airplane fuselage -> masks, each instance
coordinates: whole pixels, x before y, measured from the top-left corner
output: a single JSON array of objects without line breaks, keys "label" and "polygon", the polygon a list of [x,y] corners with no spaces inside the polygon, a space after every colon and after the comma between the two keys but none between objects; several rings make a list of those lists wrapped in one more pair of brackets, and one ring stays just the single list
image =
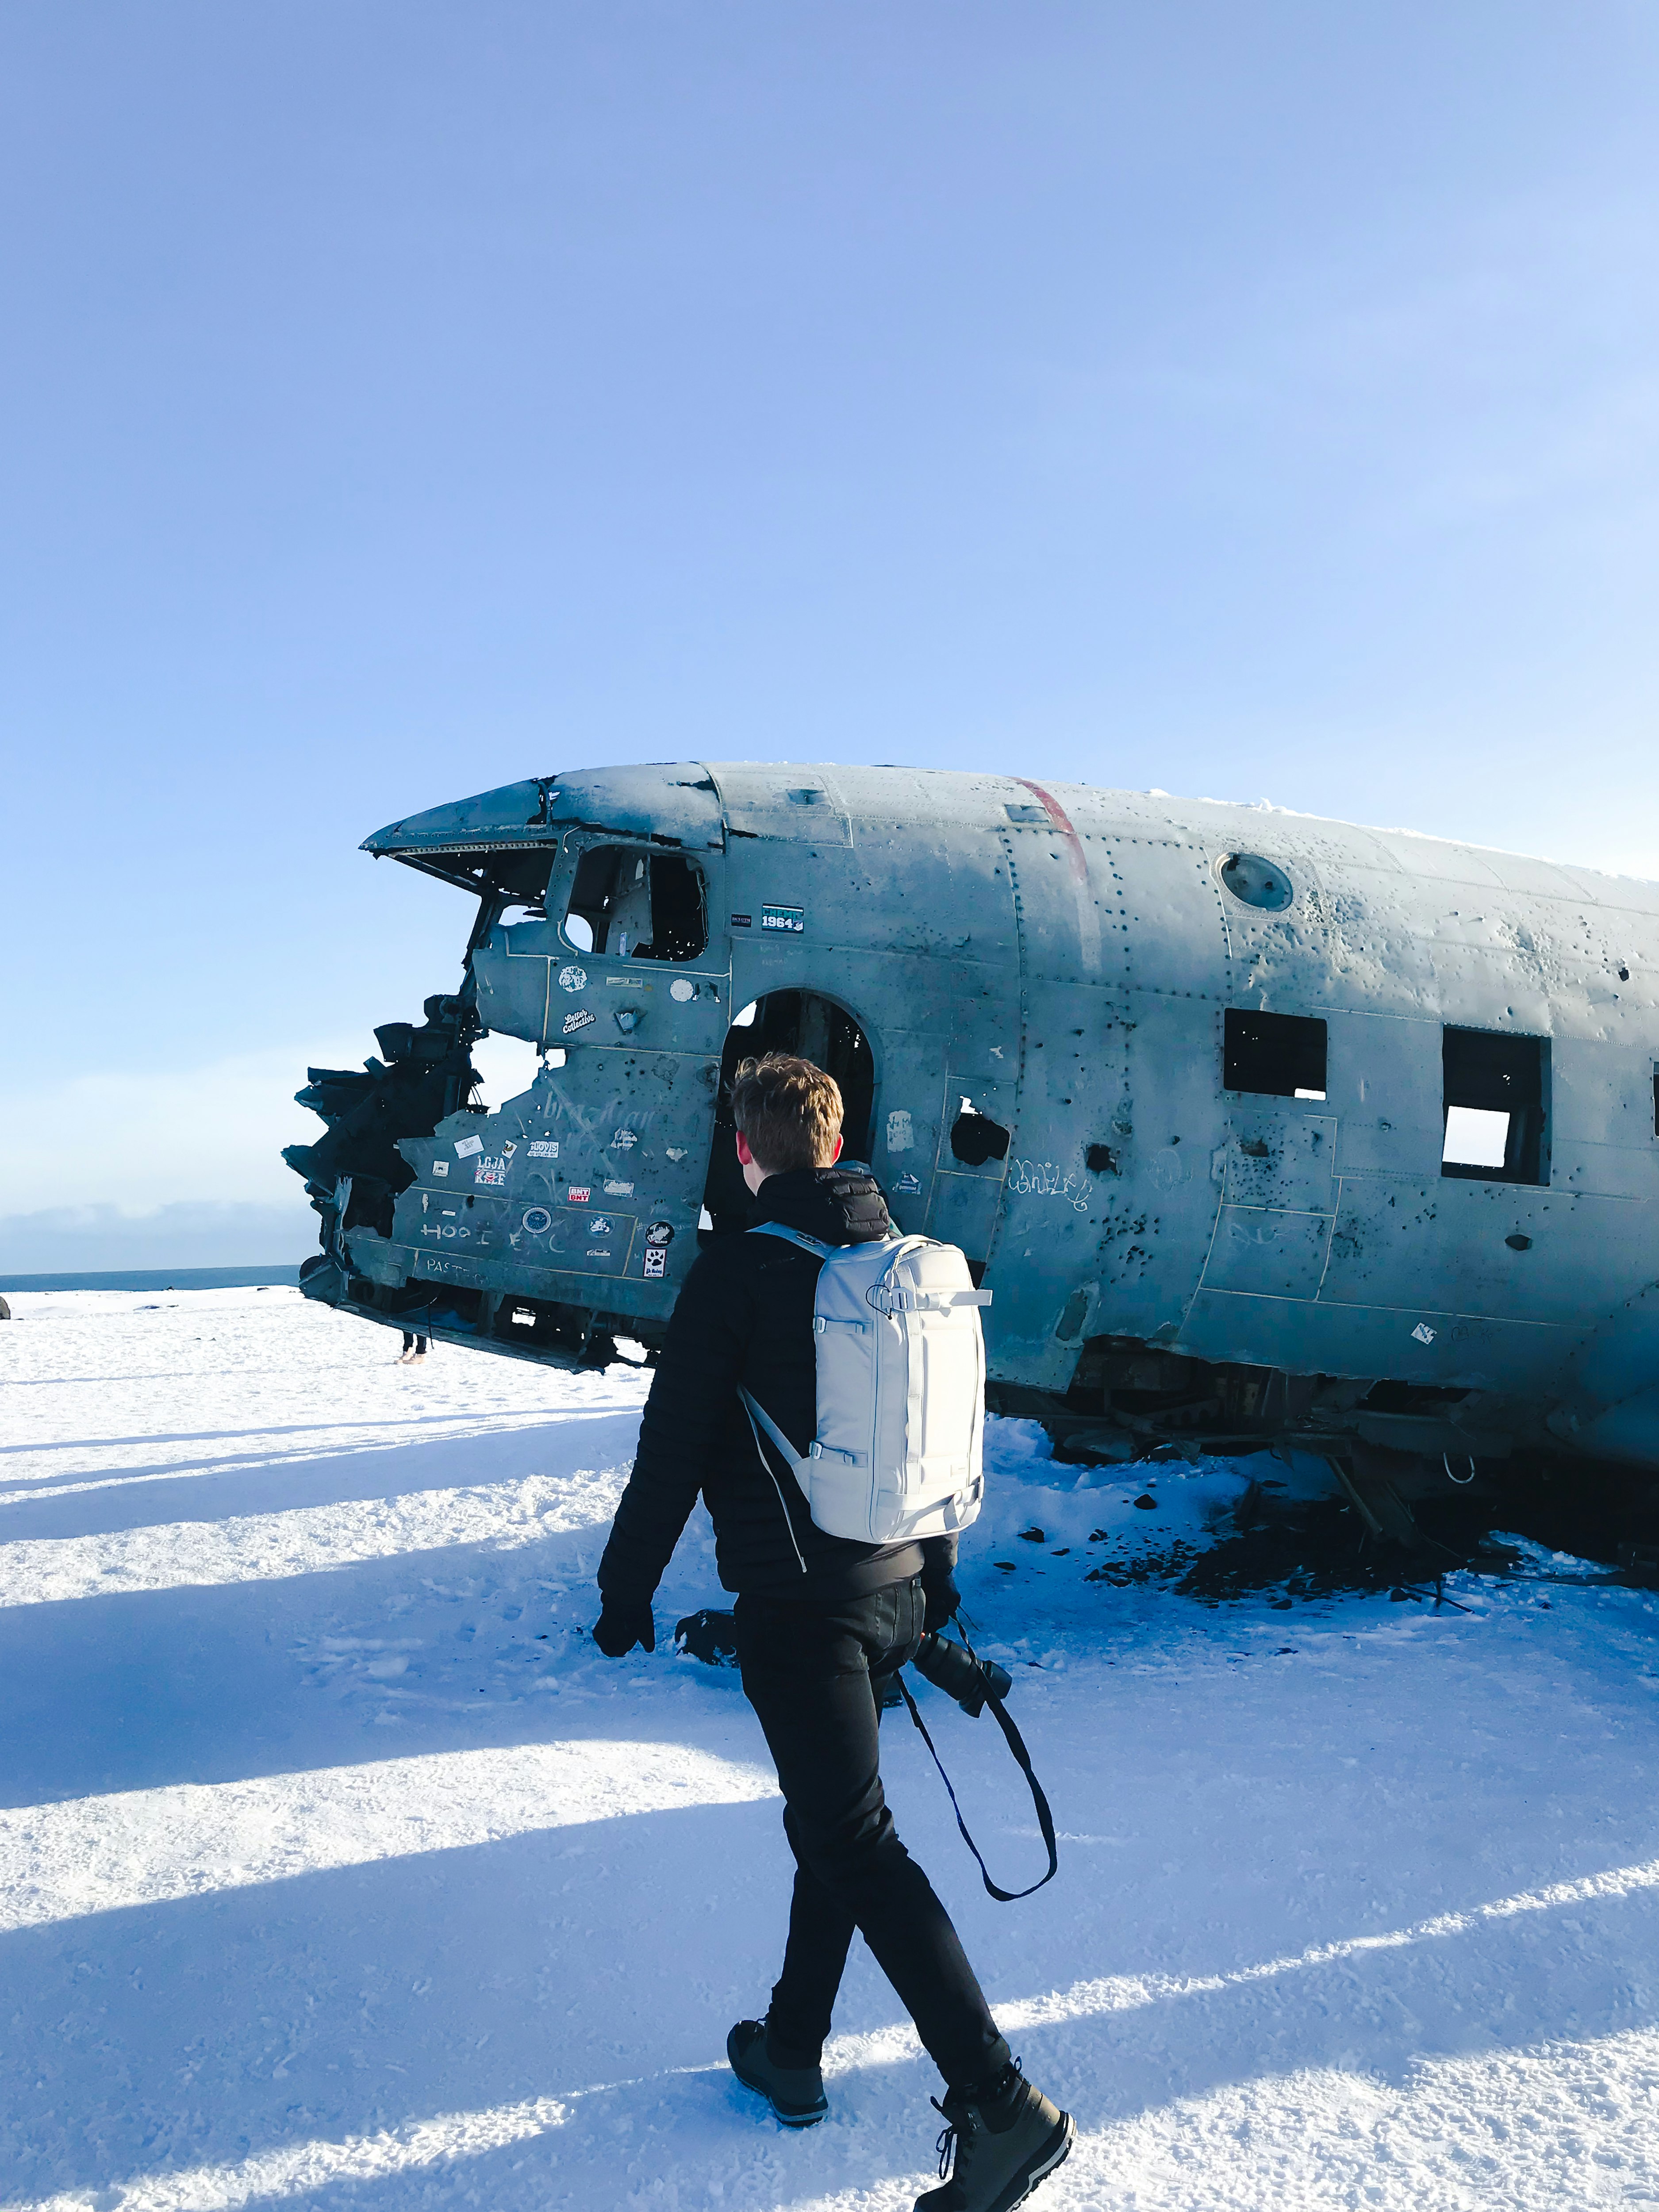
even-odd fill
[{"label": "airplane fuselage", "polygon": [[881,1178],[898,1227],[958,1243],[994,1295],[986,1321],[990,1372],[1009,1396],[1158,1415],[1158,1398],[1204,1404],[1204,1376],[1228,1376],[1210,1431],[1275,1418],[1284,1433],[1337,1416],[1394,1447],[1486,1455],[1553,1441],[1619,1460],[1659,1462],[1656,1069],[1659,1066],[1659,887],[1427,838],[1237,806],[965,773],[714,764],[600,770],[525,782],[394,824],[367,844],[480,893],[467,989],[477,1025],[534,1042],[550,1057],[527,1092],[487,1115],[464,1105],[396,1146],[412,1176],[374,1224],[338,1206],[307,1289],[393,1321],[423,1302],[434,1321],[565,1361],[602,1336],[658,1340],[706,1224],[743,1226],[723,1156],[722,1079],[750,1037],[829,1059],[848,1091],[849,1142]]}]

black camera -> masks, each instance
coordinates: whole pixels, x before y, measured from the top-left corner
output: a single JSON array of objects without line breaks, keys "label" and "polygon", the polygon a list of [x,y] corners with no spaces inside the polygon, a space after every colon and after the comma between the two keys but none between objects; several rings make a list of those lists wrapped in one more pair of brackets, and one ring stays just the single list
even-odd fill
[{"label": "black camera", "polygon": [[735,1667],[738,1662],[734,1618],[731,1612],[704,1608],[678,1621],[674,1632],[676,1647],[708,1665]]},{"label": "black camera", "polygon": [[[1012,1687],[1012,1678],[1000,1665],[979,1658],[958,1643],[931,1632],[923,1635],[913,1663],[924,1677],[954,1699],[969,1717],[979,1717],[989,1698],[1006,1699]],[[675,1646],[707,1664],[735,1666],[738,1656],[733,1618],[730,1612],[706,1609],[680,1620],[675,1628]],[[899,1705],[902,1700],[896,1674],[875,1680],[878,1704],[884,1710]]]},{"label": "black camera", "polygon": [[1006,1699],[1013,1686],[1010,1674],[995,1662],[980,1659],[960,1644],[930,1631],[922,1637],[913,1663],[924,1677],[954,1699],[969,1717],[978,1717],[989,1698]]}]

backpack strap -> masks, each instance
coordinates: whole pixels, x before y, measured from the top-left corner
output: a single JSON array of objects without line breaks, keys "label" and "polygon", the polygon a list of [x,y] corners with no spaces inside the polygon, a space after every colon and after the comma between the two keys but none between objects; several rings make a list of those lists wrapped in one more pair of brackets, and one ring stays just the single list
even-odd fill
[{"label": "backpack strap", "polygon": [[855,1468],[869,1465],[869,1455],[824,1447],[815,1439],[804,1456],[796,1453],[787,1437],[749,1391],[738,1385],[738,1396],[748,1415],[762,1460],[766,1460],[758,1430],[763,1429],[786,1462],[810,1504],[811,1493],[806,1471],[812,1460],[834,1461]]},{"label": "backpack strap", "polygon": [[777,1223],[769,1222],[756,1224],[745,1233],[771,1235],[791,1243],[823,1259],[828,1259],[832,1252],[842,1248],[832,1246]]},{"label": "backpack strap", "polygon": [[[902,1287],[890,1289],[878,1286],[866,1293],[870,1305],[884,1313],[902,1310],[945,1311],[958,1306],[988,1307],[993,1302],[993,1291],[982,1288],[922,1291]],[[745,1233],[773,1235],[826,1260],[843,1250],[863,1250],[863,1246],[833,1246],[775,1222],[756,1224]],[[880,1240],[884,1246],[903,1243],[914,1246],[924,1245],[932,1240],[917,1237],[905,1239],[894,1237]]]},{"label": "backpack strap", "polygon": [[876,1286],[866,1293],[867,1302],[878,1310],[886,1313],[903,1311],[941,1312],[961,1307],[988,1308],[993,1304],[994,1291],[982,1288],[935,1290],[918,1290],[900,1286],[890,1290]]},{"label": "backpack strap", "polygon": [[738,1396],[747,1413],[763,1464],[767,1462],[757,1423],[763,1429],[794,1477],[804,1494],[811,1498],[805,1473],[809,1460],[796,1452],[785,1434],[748,1390],[738,1385]]},{"label": "backpack strap", "polygon": [[805,1575],[808,1571],[779,1480],[766,1455],[756,1422],[757,1416],[784,1455],[799,1487],[808,1500],[810,1513],[810,1495],[801,1474],[805,1463],[796,1455],[787,1440],[750,1394],[739,1386],[738,1395],[748,1418],[762,1466],[772,1481],[800,1571]]}]

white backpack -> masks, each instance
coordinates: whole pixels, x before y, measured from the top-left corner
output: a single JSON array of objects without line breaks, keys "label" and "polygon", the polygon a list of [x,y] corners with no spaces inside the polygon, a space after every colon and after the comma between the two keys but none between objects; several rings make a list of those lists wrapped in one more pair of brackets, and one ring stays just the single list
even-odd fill
[{"label": "white backpack", "polygon": [[761,1427],[793,1473],[816,1526],[830,1535],[880,1545],[957,1532],[975,1521],[981,1506],[985,1358],[978,1309],[990,1304],[993,1293],[973,1286],[961,1249],[914,1235],[842,1247],[829,1245],[772,1222],[750,1231],[777,1236],[822,1257],[814,1307],[817,1431],[804,1458],[749,1392],[740,1391],[763,1463]]}]

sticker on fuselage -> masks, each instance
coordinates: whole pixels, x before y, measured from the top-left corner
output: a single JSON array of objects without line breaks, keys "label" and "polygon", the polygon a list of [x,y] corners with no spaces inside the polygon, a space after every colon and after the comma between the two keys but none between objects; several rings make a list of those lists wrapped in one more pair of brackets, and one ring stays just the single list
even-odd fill
[{"label": "sticker on fuselage", "polygon": [[609,1237],[612,1232],[612,1224],[610,1218],[603,1214],[596,1214],[591,1219],[588,1231],[590,1237],[596,1240]]},{"label": "sticker on fuselage", "polygon": [[746,928],[751,927],[751,916],[747,914],[733,914],[730,917],[731,927]]},{"label": "sticker on fuselage", "polygon": [[625,1151],[631,1150],[638,1142],[636,1133],[629,1128],[619,1128],[614,1135],[611,1142],[614,1147]]},{"label": "sticker on fuselage", "polygon": [[896,1195],[919,1195],[921,1187],[919,1179],[914,1173],[906,1173],[896,1181],[893,1187]]},{"label": "sticker on fuselage", "polygon": [[642,1274],[645,1279],[651,1279],[665,1278],[666,1247],[647,1244],[643,1254]]},{"label": "sticker on fuselage", "polygon": [[684,1004],[695,1000],[698,988],[695,982],[684,978],[677,978],[670,985],[671,996],[676,1002]]},{"label": "sticker on fuselage", "polygon": [[447,1177],[449,1172],[449,1163],[442,1160],[434,1160],[431,1164],[431,1172],[434,1177]]},{"label": "sticker on fuselage", "polygon": [[590,1010],[581,1009],[568,1014],[562,1023],[562,1033],[568,1036],[595,1024],[597,1018]]},{"label": "sticker on fuselage", "polygon": [[762,908],[761,927],[763,931],[788,933],[803,933],[805,927],[805,909],[799,906],[768,904]]},{"label": "sticker on fuselage", "polygon": [[501,1154],[504,1158],[510,1159],[518,1149],[516,1140],[503,1139],[501,1143]]},{"label": "sticker on fuselage", "polygon": [[455,1141],[453,1148],[458,1158],[464,1158],[481,1153],[483,1150],[483,1139],[476,1134]]},{"label": "sticker on fuselage", "polygon": [[531,1142],[528,1148],[528,1157],[532,1158],[558,1158],[559,1155],[558,1140],[538,1139]]},{"label": "sticker on fuselage", "polygon": [[567,1194],[568,1202],[578,1205],[587,1205],[591,1200],[591,1186],[570,1186]]},{"label": "sticker on fuselage", "polygon": [[586,972],[581,966],[572,963],[563,967],[558,971],[557,981],[560,988],[568,993],[579,993],[586,988],[588,979]]},{"label": "sticker on fuselage", "polygon": [[635,1194],[635,1186],[631,1181],[607,1180],[604,1186],[605,1194],[611,1196],[626,1196],[632,1197]]},{"label": "sticker on fuselage", "polygon": [[507,1180],[507,1160],[503,1157],[493,1157],[485,1155],[479,1161],[475,1170],[474,1178],[475,1185],[503,1186]]},{"label": "sticker on fuselage", "polygon": [[552,1227],[553,1215],[550,1210],[543,1206],[532,1206],[526,1211],[522,1218],[522,1228],[527,1233],[536,1236],[544,1235]]},{"label": "sticker on fuselage", "polygon": [[646,1240],[648,1246],[665,1248],[673,1241],[675,1231],[672,1224],[664,1220],[657,1220],[648,1224],[646,1233]]},{"label": "sticker on fuselage", "polygon": [[1426,1346],[1435,1340],[1437,1333],[1434,1328],[1424,1323],[1419,1322],[1411,1332],[1412,1337]]},{"label": "sticker on fuselage", "polygon": [[886,1147],[890,1153],[905,1152],[913,1148],[914,1141],[912,1115],[908,1109],[895,1109],[888,1114],[886,1124]]}]

